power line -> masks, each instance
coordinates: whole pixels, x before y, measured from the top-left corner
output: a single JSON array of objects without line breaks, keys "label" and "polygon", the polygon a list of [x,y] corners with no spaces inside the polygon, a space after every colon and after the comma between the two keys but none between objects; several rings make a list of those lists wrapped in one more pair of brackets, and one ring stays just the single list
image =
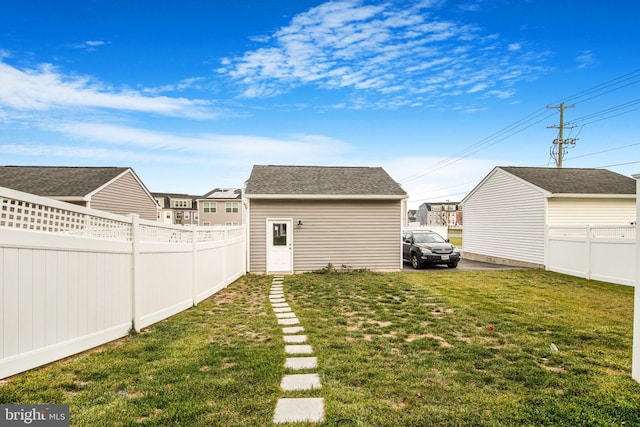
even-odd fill
[{"label": "power line", "polygon": [[[409,176],[398,181],[403,184],[414,181],[451,165],[480,151],[505,140],[548,119],[553,114],[544,114],[547,110],[543,107],[518,120],[513,123],[446,158],[438,161],[426,169],[424,173]],[[640,68],[604,82],[560,100],[554,103],[570,101],[575,104],[583,103],[638,83],[640,83]],[[613,115],[606,114],[635,105],[637,100],[610,108],[588,116],[593,119],[600,117],[599,119],[584,123],[580,127],[579,134],[585,125],[631,112],[640,108],[619,112]],[[579,122],[577,120],[573,120],[571,124]],[[588,120],[586,116],[580,120]]]},{"label": "power line", "polygon": [[585,154],[578,156],[572,157],[564,160],[568,161],[580,158],[587,157],[600,154],[618,150],[635,146],[640,145],[640,143],[635,143],[633,144],[626,145],[624,146],[611,148],[609,149],[591,153]]}]

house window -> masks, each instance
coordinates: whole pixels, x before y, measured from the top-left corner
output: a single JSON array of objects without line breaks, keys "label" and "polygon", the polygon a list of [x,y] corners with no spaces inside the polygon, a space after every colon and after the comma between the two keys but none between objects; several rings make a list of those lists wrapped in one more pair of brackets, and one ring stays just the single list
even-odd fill
[{"label": "house window", "polygon": [[188,200],[174,200],[174,208],[187,208],[191,207],[190,205],[190,201]]},{"label": "house window", "polygon": [[190,218],[189,212],[184,212],[184,219],[187,220]]},{"label": "house window", "polygon": [[197,212],[194,212],[193,215],[194,222],[195,220],[196,222],[199,220],[199,216]]},{"label": "house window", "polygon": [[237,202],[227,202],[225,203],[226,213],[238,213],[239,209],[239,203]]},{"label": "house window", "polygon": [[206,221],[202,224],[205,226],[210,226],[211,225],[210,222]]},{"label": "house window", "polygon": [[203,211],[206,213],[216,213],[217,211],[217,203],[215,202],[204,202],[203,205]]},{"label": "house window", "polygon": [[227,221],[226,223],[225,221],[225,226],[237,226],[240,224],[237,222],[231,221]]}]

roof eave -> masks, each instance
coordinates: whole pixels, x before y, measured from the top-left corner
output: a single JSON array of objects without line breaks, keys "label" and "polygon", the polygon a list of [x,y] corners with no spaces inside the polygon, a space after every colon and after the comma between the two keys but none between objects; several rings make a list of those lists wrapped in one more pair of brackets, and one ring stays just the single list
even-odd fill
[{"label": "roof eave", "polygon": [[635,199],[637,195],[633,194],[608,194],[580,193],[553,193],[546,196],[548,198],[580,198],[613,199]]},{"label": "roof eave", "polygon": [[403,200],[409,197],[406,195],[370,195],[358,194],[354,195],[346,194],[337,194],[333,195],[321,194],[251,194],[245,193],[245,197],[248,199],[283,199],[292,200],[296,199],[311,200],[343,200],[347,199],[352,200]]}]

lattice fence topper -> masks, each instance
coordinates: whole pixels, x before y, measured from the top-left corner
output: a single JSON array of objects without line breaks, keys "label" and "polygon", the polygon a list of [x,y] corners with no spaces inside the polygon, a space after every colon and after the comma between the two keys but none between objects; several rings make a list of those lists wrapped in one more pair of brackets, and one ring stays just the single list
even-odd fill
[{"label": "lattice fence topper", "polygon": [[70,234],[83,236],[116,240],[131,240],[131,223],[119,221],[109,218],[105,218],[76,211],[34,202],[7,197],[0,197],[0,226],[10,228],[44,232]]}]

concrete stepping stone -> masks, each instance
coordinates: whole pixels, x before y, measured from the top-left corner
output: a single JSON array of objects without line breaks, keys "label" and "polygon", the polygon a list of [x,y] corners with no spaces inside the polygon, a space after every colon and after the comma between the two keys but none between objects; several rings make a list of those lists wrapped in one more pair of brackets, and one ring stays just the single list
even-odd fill
[{"label": "concrete stepping stone", "polygon": [[313,350],[311,345],[306,344],[304,345],[285,345],[285,353],[288,354],[312,354]]},{"label": "concrete stepping stone", "polygon": [[312,390],[321,388],[321,385],[319,375],[314,373],[315,374],[293,374],[285,375],[282,379],[280,387],[284,391],[289,391]]},{"label": "concrete stepping stone", "polygon": [[292,311],[290,307],[274,307],[273,310],[276,313],[283,313],[290,312]]},{"label": "concrete stepping stone", "polygon": [[300,323],[298,318],[286,318],[284,319],[278,319],[278,325],[288,326],[292,325],[296,325]]},{"label": "concrete stepping stone", "polygon": [[296,334],[304,331],[304,327],[300,326],[296,326],[292,327],[287,327],[283,328],[283,333],[288,335],[291,334]]},{"label": "concrete stepping stone", "polygon": [[305,335],[286,335],[282,338],[284,338],[284,342],[287,344],[296,344],[303,343],[307,341],[307,336]]},{"label": "concrete stepping stone", "polygon": [[282,423],[313,422],[319,423],[324,421],[324,398],[280,398],[278,400],[274,414],[273,422],[277,424]]},{"label": "concrete stepping stone", "polygon": [[286,358],[284,367],[288,369],[296,370],[313,369],[317,368],[317,357],[292,357],[292,358]]},{"label": "concrete stepping stone", "polygon": [[281,302],[279,303],[272,303],[272,306],[275,308],[289,307],[289,305],[285,302]]},{"label": "concrete stepping stone", "polygon": [[291,312],[286,312],[288,313],[276,313],[276,317],[279,319],[294,318],[296,317],[295,313]]},{"label": "concrete stepping stone", "polygon": [[284,296],[284,292],[280,291],[275,292],[271,291],[269,295],[270,297],[274,297],[279,298],[277,297],[282,297]]},{"label": "concrete stepping stone", "polygon": [[270,298],[270,302],[273,303],[283,303],[287,301],[283,298]]},{"label": "concrete stepping stone", "polygon": [[283,292],[283,288],[281,287],[275,287],[275,286],[271,288],[271,293],[278,292]]}]

